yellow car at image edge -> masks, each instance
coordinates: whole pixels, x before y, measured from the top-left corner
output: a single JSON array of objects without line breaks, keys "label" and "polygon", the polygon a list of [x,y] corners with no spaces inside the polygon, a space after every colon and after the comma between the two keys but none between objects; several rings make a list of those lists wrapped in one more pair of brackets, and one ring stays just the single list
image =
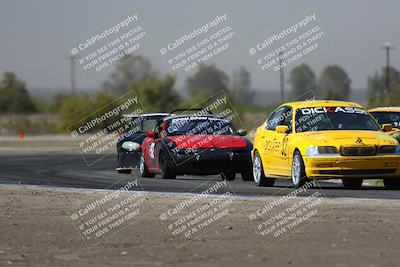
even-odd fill
[{"label": "yellow car at image edge", "polygon": [[400,142],[400,107],[379,107],[368,110],[368,111],[377,121],[379,125],[388,124],[392,124],[393,128],[392,131],[388,132],[388,134],[392,136],[397,140]]},{"label": "yellow car at image edge", "polygon": [[319,100],[287,103],[280,106],[268,117],[265,123],[257,128],[254,140],[254,148],[252,152],[254,181],[259,186],[273,186],[276,178],[291,179],[294,187],[298,188],[313,179],[342,179],[344,187],[355,189],[361,187],[363,179],[384,179],[385,187],[391,189],[400,189],[400,146],[396,139],[385,133],[392,130],[391,124],[385,124],[380,127],[373,117],[361,106],[355,103],[339,101]]}]

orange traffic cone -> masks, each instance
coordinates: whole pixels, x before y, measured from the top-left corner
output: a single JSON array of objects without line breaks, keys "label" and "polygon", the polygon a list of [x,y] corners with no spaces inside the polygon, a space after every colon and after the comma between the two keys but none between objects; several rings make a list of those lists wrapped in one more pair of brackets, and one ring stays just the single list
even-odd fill
[{"label": "orange traffic cone", "polygon": [[25,132],[22,130],[21,129],[18,133],[19,139],[22,139],[20,140],[24,139],[25,135]]}]

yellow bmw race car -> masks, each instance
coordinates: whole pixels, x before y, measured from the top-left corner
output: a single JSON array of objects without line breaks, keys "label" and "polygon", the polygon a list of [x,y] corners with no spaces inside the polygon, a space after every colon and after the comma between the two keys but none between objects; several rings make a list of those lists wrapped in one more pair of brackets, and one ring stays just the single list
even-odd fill
[{"label": "yellow bmw race car", "polygon": [[400,107],[377,107],[379,108],[375,108],[368,110],[371,115],[375,118],[380,125],[386,124],[390,124],[394,127],[392,131],[388,133],[394,137],[394,138],[400,142]]},{"label": "yellow bmw race car", "polygon": [[264,124],[258,127],[254,139],[254,148],[252,152],[254,181],[259,186],[273,186],[275,178],[282,178],[291,179],[294,187],[298,188],[311,179],[342,179],[344,187],[355,189],[361,187],[363,179],[384,179],[385,188],[400,189],[400,147],[398,141],[385,133],[392,130],[391,124],[385,124],[381,127],[363,107],[355,103],[336,101],[320,100],[322,101],[307,101],[287,103],[280,106],[271,114]]},{"label": "yellow bmw race car", "polygon": [[400,128],[400,107],[377,107],[379,108],[375,108],[368,110],[369,113],[375,117],[379,124],[392,124],[393,127]]}]

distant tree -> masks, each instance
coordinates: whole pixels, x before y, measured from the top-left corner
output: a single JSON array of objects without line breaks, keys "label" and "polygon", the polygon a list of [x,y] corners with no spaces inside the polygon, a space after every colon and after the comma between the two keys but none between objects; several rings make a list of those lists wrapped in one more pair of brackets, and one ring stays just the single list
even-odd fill
[{"label": "distant tree", "polygon": [[[69,131],[73,131],[86,124],[90,121],[101,116],[106,112],[108,112],[114,109],[125,101],[125,99],[117,99],[116,96],[103,91],[98,91],[94,97],[84,93],[77,93],[63,96],[58,112],[60,120],[58,127],[58,131],[64,132],[68,129]],[[88,132],[93,132],[97,130],[102,130],[116,122],[124,113],[120,112],[117,116],[117,118],[113,116],[98,123],[89,129]]]},{"label": "distant tree", "polygon": [[289,84],[290,82],[292,88],[292,92],[291,93],[293,98],[296,98],[302,95],[303,95],[310,90],[315,90],[316,88],[316,79],[315,75],[313,71],[308,65],[303,63],[297,66],[292,69],[289,75]]},{"label": "distant tree", "polygon": [[53,96],[49,104],[48,111],[51,113],[58,113],[58,112],[62,105],[65,99],[70,96],[70,94],[65,92],[60,92]]},{"label": "distant tree", "polygon": [[228,88],[229,79],[227,75],[223,71],[219,69],[214,65],[207,66],[203,65],[199,65],[199,71],[192,76],[186,80],[186,88],[188,92],[190,97],[195,97],[198,93],[205,90],[208,94],[212,94],[217,92],[221,90],[227,90]]},{"label": "distant tree", "polygon": [[19,80],[17,76],[12,72],[7,72],[3,74],[3,78],[0,82],[0,112],[7,113],[32,113],[37,111],[37,108],[32,98],[29,93],[26,89],[25,84],[22,80]]},{"label": "distant tree", "polygon": [[[384,105],[384,104],[390,100],[385,98],[383,93],[385,88],[386,68],[382,68],[382,70],[380,73],[376,72],[371,76],[369,76],[367,81],[368,95],[368,101],[371,106]],[[400,84],[400,73],[397,69],[393,67],[389,67],[389,95],[393,92],[394,88]]]},{"label": "distant tree", "polygon": [[324,98],[328,99],[343,100],[347,100],[350,94],[351,90],[351,81],[349,77],[344,69],[337,65],[330,65],[325,68],[320,75],[319,80],[319,87],[321,91]]},{"label": "distant tree", "polygon": [[391,90],[389,97],[389,105],[398,106],[400,105],[400,84],[398,84],[395,88]]},{"label": "distant tree", "polygon": [[130,84],[143,80],[145,80],[153,76],[157,75],[155,71],[152,68],[150,61],[144,57],[140,55],[126,55],[121,58],[114,72],[112,72],[108,81],[104,82],[102,86],[104,90],[108,92],[116,95],[120,95],[128,92]]},{"label": "distant tree", "polygon": [[[92,102],[92,108],[91,115],[86,119],[88,120],[101,115],[105,112],[112,110],[126,100],[122,98],[121,98],[117,100],[116,96],[104,91],[98,91]],[[119,112],[119,113],[116,117],[112,117],[103,121],[103,122],[99,123],[95,128],[96,130],[100,130],[105,128],[111,125],[115,122],[120,118],[121,118],[124,113],[123,112]],[[115,118],[117,117],[118,119]]]},{"label": "distant tree", "polygon": [[245,104],[251,104],[253,100],[253,92],[251,91],[250,84],[250,74],[242,65],[239,70],[234,71],[232,81],[232,91],[234,99],[236,103]]},{"label": "distant tree", "polygon": [[343,98],[333,90],[330,90],[330,89],[326,91],[323,97],[324,99],[337,100],[343,100]]},{"label": "distant tree", "polygon": [[136,91],[140,99],[144,106],[145,110],[153,112],[168,112],[173,109],[178,107],[180,101],[180,97],[178,93],[173,89],[175,83],[175,79],[170,75],[166,75],[162,80],[154,76],[148,78],[148,79],[135,82],[131,84],[130,89]]},{"label": "distant tree", "polygon": [[200,91],[199,91],[194,95],[188,98],[181,102],[182,103],[178,106],[181,108],[204,108],[204,101],[212,96],[208,91],[202,90]]},{"label": "distant tree", "polygon": [[[59,131],[65,133],[68,127],[70,127],[74,125],[80,121],[83,120],[80,125],[91,119],[90,115],[95,109],[95,105],[93,99],[92,100],[88,94],[72,94],[65,97],[61,103],[61,105],[58,111],[59,116],[60,120],[58,127]],[[72,130],[76,129],[73,126]]]},{"label": "distant tree", "polygon": [[[116,100],[116,96],[115,96],[103,91],[100,91],[96,93],[93,103],[94,105],[94,109],[97,110],[98,110],[104,107],[109,106],[107,109],[111,109],[112,107],[112,103]],[[115,107],[118,103],[114,105]]]}]

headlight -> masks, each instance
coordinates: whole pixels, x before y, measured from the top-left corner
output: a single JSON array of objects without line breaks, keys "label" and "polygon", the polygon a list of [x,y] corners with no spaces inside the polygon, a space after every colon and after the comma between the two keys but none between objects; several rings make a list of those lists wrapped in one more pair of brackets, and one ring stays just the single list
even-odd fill
[{"label": "headlight", "polygon": [[338,154],[337,148],[333,146],[310,146],[306,151],[306,156],[311,157],[313,157],[323,155],[334,155]]},{"label": "headlight", "polygon": [[400,145],[394,146],[386,145],[388,146],[381,146],[379,149],[379,154],[393,154],[400,155]]},{"label": "headlight", "polygon": [[127,141],[122,143],[122,148],[126,150],[132,151],[134,150],[138,150],[140,148],[140,144],[139,144],[135,142]]},{"label": "headlight", "polygon": [[314,146],[309,146],[311,147],[307,148],[306,152],[306,156],[311,157],[313,157],[319,155],[318,147]]}]

